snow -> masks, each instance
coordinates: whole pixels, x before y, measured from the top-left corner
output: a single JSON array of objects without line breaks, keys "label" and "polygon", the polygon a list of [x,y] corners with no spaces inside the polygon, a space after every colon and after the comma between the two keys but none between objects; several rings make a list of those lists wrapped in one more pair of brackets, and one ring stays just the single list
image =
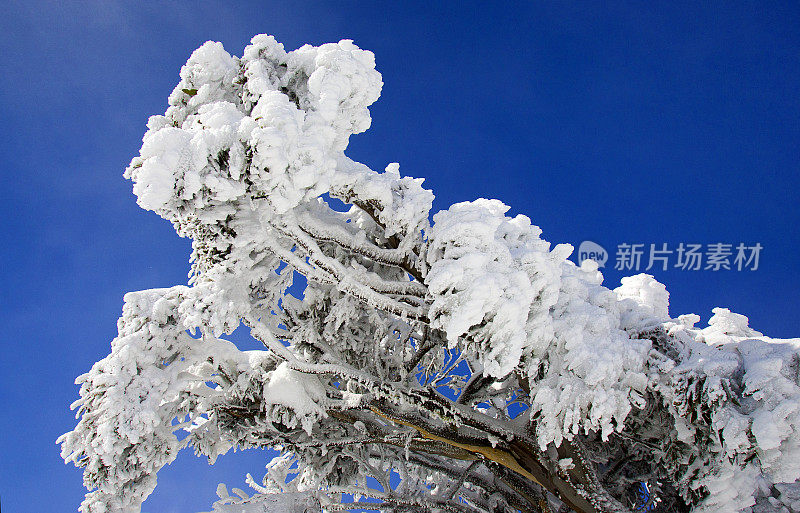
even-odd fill
[{"label": "snow", "polygon": [[306,493],[275,493],[273,494],[265,494],[252,501],[237,501],[233,504],[215,504],[212,513],[321,513],[320,503],[313,495]]},{"label": "snow", "polygon": [[634,276],[624,277],[621,280],[621,286],[613,290],[621,300],[630,299],[636,303],[640,310],[643,310],[652,315],[653,318],[662,322],[670,319],[668,310],[669,302],[669,295],[664,284],[659,283],[653,276],[645,274],[639,274]]},{"label": "snow", "polygon": [[311,436],[313,421],[320,416],[326,416],[325,410],[319,406],[325,403],[325,389],[315,376],[301,373],[291,369],[287,363],[283,362],[271,373],[264,387],[264,406],[280,405],[290,409],[301,421],[304,430]]},{"label": "snow", "polygon": [[429,268],[426,284],[434,297],[431,307],[432,328],[443,329],[451,345],[473,328],[478,331],[471,337],[474,350],[486,374],[502,378],[519,364],[524,352],[552,335],[548,325],[526,332],[529,316],[546,311],[555,303],[561,266],[572,249],[562,245],[550,251],[550,244],[539,238],[540,229],[532,225],[527,217],[520,215],[510,220],[504,214],[510,208],[497,200],[480,199],[473,202],[458,203],[446,211],[439,212],[433,216],[434,223],[430,231],[427,256]]}]

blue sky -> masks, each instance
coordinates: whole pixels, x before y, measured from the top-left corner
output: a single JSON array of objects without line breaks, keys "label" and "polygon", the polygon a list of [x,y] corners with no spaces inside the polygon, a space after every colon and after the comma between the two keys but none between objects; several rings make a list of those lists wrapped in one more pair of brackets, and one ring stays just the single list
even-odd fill
[{"label": "blue sky", "polygon": [[[214,39],[238,56],[252,35],[266,31],[290,48],[348,38],[374,52],[385,83],[381,99],[373,106],[373,129],[352,138],[348,155],[377,169],[398,160],[402,173],[424,178],[436,195],[435,210],[478,197],[499,198],[543,228],[546,240],[575,244],[591,239],[609,250],[612,267],[617,244],[731,243],[762,244],[763,248],[757,271],[651,271],[671,291],[671,314],[695,312],[707,322],[712,306],[725,306],[750,317],[752,327],[774,336],[800,336],[800,249],[798,191],[800,184],[800,6],[795,2],[620,2],[600,7],[600,2],[531,2],[490,6],[488,2],[172,2],[10,1],[0,17],[0,165],[2,225],[0,317],[5,355],[0,361],[0,498],[9,512],[74,511],[83,496],[80,471],[61,462],[54,440],[76,422],[67,407],[78,395],[72,380],[108,353],[125,291],[186,283],[188,242],[177,237],[168,223],[138,208],[121,171],[138,151],[148,115],[163,112],[181,66],[195,47]],[[242,486],[244,472],[259,474],[265,455],[247,452],[224,457],[212,468],[188,453],[160,474],[159,487],[143,509],[147,512],[194,512],[209,507],[217,481]],[[622,273],[609,268],[606,285],[617,286]]]}]

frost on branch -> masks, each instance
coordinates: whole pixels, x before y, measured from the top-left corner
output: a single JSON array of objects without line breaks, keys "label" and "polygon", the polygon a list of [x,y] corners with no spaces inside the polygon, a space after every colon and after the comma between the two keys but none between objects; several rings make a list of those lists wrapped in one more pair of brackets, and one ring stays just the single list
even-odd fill
[{"label": "frost on branch", "polygon": [[[136,512],[155,486],[157,471],[189,446],[212,461],[232,448],[278,448],[262,479],[246,478],[252,494],[222,486],[213,511],[346,510],[346,496],[371,499],[370,509],[461,513],[534,511],[621,512],[654,508],[662,512],[800,512],[800,370],[800,339],[774,340],[749,327],[747,318],[719,307],[703,329],[698,315],[670,316],[667,288],[648,275],[628,277],[612,291],[592,261],[578,267],[569,261],[570,245],[550,245],[526,216],[507,217],[508,207],[496,200],[463,201],[431,216],[433,194],[391,162],[379,173],[345,155],[349,137],[370,128],[369,108],[383,86],[372,54],[347,41],[288,52],[270,36],[260,35],[236,58],[211,41],[194,52],[183,68],[165,114],[150,118],[140,152],[125,172],[140,205],[173,223],[178,234],[192,240],[190,284],[128,294],[110,354],[79,379],[78,426],[60,438],[63,458],[83,468],[88,493],[82,512]],[[265,349],[245,352],[223,338],[243,324]],[[298,273],[308,281],[301,299],[287,293]]]},{"label": "frost on branch", "polygon": [[528,348],[543,348],[554,337],[548,311],[556,304],[562,267],[572,248],[563,244],[550,251],[550,244],[539,238],[541,230],[531,224],[527,217],[520,215],[511,220],[504,215],[509,207],[496,200],[481,199],[470,203],[460,203],[434,216],[435,225],[430,231],[427,257],[430,269],[425,282],[434,299],[431,306],[432,328],[443,330],[453,346],[464,335],[475,341],[474,356],[482,365],[486,374],[500,378],[511,373]]},{"label": "frost on branch", "polygon": [[76,381],[81,387],[81,399],[74,404],[79,407],[80,422],[75,430],[60,437],[63,458],[85,467],[84,481],[87,487],[98,489],[87,496],[86,507],[88,511],[133,511],[154,488],[156,471],[176,458],[177,453],[190,439],[180,441],[174,434],[181,427],[191,427],[195,440],[212,459],[232,446],[219,436],[218,430],[206,422],[209,409],[220,397],[220,392],[207,386],[223,376],[236,377],[238,383],[252,373],[263,373],[276,364],[269,354],[250,355],[239,351],[230,343],[210,337],[195,341],[186,331],[186,322],[203,302],[196,297],[197,292],[209,292],[207,288],[179,287],[126,294],[123,317],[119,321],[119,335],[112,343],[112,353]]},{"label": "frost on branch", "polygon": [[223,484],[217,488],[222,500],[215,502],[212,513],[321,513],[320,501],[309,493],[264,493],[251,499],[243,492],[237,489],[238,495],[232,498]]}]

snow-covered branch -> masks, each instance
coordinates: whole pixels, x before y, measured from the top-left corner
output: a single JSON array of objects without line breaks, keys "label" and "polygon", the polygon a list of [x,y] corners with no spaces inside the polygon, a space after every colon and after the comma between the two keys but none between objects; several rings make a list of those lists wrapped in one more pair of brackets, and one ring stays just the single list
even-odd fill
[{"label": "snow-covered branch", "polygon": [[[627,278],[614,291],[602,285],[603,277],[590,261],[579,267],[568,261],[570,245],[550,245],[526,216],[507,217],[508,206],[487,198],[456,204],[431,216],[433,197],[418,178],[402,177],[396,163],[379,173],[344,155],[350,137],[370,127],[369,107],[379,96],[382,84],[373,55],[348,41],[288,51],[270,36],[260,35],[236,58],[211,41],[194,52],[183,68],[165,114],[150,117],[140,153],[125,171],[140,205],[173,223],[178,234],[192,239],[190,285],[128,293],[110,354],[81,377],[76,428],[60,437],[63,458],[83,468],[88,494],[81,508],[84,513],[136,512],[155,486],[157,472],[188,446],[212,460],[232,448],[271,447],[280,449],[260,483],[247,476],[253,494],[222,488],[214,512],[341,511],[352,507],[345,494],[372,499],[369,508],[390,511],[496,513],[573,511],[587,513],[641,511],[654,505],[665,511],[704,513],[800,511],[800,339],[776,340],[750,328],[746,317],[716,308],[707,328],[696,327],[698,315],[670,316],[667,288],[646,274]],[[245,352],[223,338],[243,324],[265,349]],[[297,273],[308,279],[301,299],[288,292]],[[332,208],[335,199],[350,205],[346,213]]]}]

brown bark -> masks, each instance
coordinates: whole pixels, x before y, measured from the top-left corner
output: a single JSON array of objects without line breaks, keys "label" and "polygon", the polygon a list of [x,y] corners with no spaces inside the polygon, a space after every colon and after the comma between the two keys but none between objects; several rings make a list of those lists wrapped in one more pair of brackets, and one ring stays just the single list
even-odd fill
[{"label": "brown bark", "polygon": [[[434,432],[424,426],[418,425],[372,406],[370,409],[377,415],[392,422],[409,427],[417,431],[422,438],[447,444],[462,451],[476,455],[512,471],[542,487],[557,496],[576,513],[604,513],[596,502],[587,498],[596,495],[589,492],[593,487],[582,464],[576,465],[575,475],[580,477],[577,483],[575,477],[566,472],[561,476],[551,470],[543,462],[543,456],[539,450],[522,441],[515,441],[510,444],[496,444],[498,445],[469,443]],[[569,444],[565,441],[562,446]]]}]

